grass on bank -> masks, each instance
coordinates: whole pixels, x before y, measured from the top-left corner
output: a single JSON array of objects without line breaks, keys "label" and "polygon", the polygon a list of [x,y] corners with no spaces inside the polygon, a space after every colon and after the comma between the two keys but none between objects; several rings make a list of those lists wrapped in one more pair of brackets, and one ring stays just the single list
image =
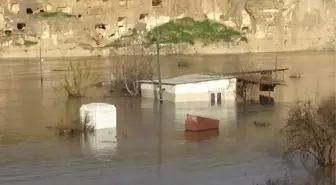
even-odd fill
[{"label": "grass on bank", "polygon": [[62,120],[60,124],[55,127],[46,127],[49,128],[54,129],[56,135],[63,136],[72,136],[78,134],[85,134],[94,133],[95,131],[94,127],[88,123],[90,123],[90,120],[88,114],[86,114],[82,120],[79,118],[73,121],[69,124],[70,123],[66,124]]},{"label": "grass on bank", "polygon": [[[195,40],[206,41],[231,41],[232,36],[241,36],[241,33],[230,28],[222,24],[217,22],[213,22],[209,20],[199,21],[187,17],[187,18],[178,19],[173,21],[168,22],[155,28],[148,32],[145,36],[146,42],[145,40],[144,46],[148,46],[156,42],[156,37],[157,29],[159,29],[159,33],[160,43],[165,44],[170,44],[187,43],[194,44]],[[109,47],[118,48],[127,46],[132,45],[132,39],[136,39],[137,32],[134,29],[133,32],[130,36],[124,36],[102,47],[106,48]]]},{"label": "grass on bank", "polygon": [[184,18],[166,23],[155,28],[149,32],[145,37],[152,43],[156,42],[156,37],[157,29],[159,29],[159,35],[160,43],[170,43],[174,44],[181,43],[189,43],[193,44],[195,40],[208,41],[225,41],[229,40],[234,36],[240,36],[241,33],[230,28],[220,23],[209,21],[211,20],[196,21],[191,18]]},{"label": "grass on bank", "polygon": [[24,42],[24,46],[27,47],[33,46],[38,44],[38,42],[30,41],[25,40]]},{"label": "grass on bank", "polygon": [[33,14],[38,17],[45,18],[61,17],[66,18],[71,18],[76,16],[74,15],[62,12],[41,12]]}]

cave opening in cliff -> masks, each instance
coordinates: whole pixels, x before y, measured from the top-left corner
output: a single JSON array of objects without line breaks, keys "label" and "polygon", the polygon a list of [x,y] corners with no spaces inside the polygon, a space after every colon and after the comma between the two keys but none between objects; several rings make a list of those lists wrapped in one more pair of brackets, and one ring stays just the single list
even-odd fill
[{"label": "cave opening in cliff", "polygon": [[118,22],[123,22],[124,21],[126,17],[118,17]]},{"label": "cave opening in cliff", "polygon": [[105,24],[96,24],[95,27],[96,30],[97,28],[106,30],[106,28]]},{"label": "cave opening in cliff", "polygon": [[139,15],[139,20],[144,20],[148,15],[148,13],[143,13]]},{"label": "cave opening in cliff", "polygon": [[44,10],[40,10],[41,13],[46,12]]},{"label": "cave opening in cliff", "polygon": [[12,35],[12,31],[10,30],[5,30],[5,35],[7,36],[11,36]]},{"label": "cave opening in cliff", "polygon": [[115,33],[113,33],[109,35],[109,39],[110,38],[115,36]]},{"label": "cave opening in cliff", "polygon": [[248,26],[244,26],[243,28],[242,26],[242,31],[246,33],[249,32],[250,32],[250,30]]},{"label": "cave opening in cliff", "polygon": [[248,43],[248,41],[247,37],[243,36],[240,38],[240,41],[247,43]]},{"label": "cave opening in cliff", "polygon": [[26,28],[26,23],[17,23],[17,29],[20,30],[24,30],[25,26]]},{"label": "cave opening in cliff", "polygon": [[77,17],[80,18],[83,16],[80,14],[79,13]]},{"label": "cave opening in cliff", "polygon": [[162,4],[162,0],[152,0],[152,5],[153,7],[160,6]]},{"label": "cave opening in cliff", "polygon": [[33,10],[31,8],[27,8],[26,11],[27,14],[29,15],[33,14]]},{"label": "cave opening in cliff", "polygon": [[118,17],[118,21],[117,19],[118,23],[118,27],[120,28],[124,27],[124,26],[126,23],[126,17]]}]

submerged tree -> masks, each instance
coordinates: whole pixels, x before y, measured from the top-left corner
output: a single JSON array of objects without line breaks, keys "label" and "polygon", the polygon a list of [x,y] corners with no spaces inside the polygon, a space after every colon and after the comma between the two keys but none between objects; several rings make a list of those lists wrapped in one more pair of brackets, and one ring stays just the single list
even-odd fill
[{"label": "submerged tree", "polygon": [[334,95],[317,106],[314,106],[311,101],[299,102],[296,106],[291,109],[289,113],[289,117],[283,130],[286,138],[288,149],[288,154],[293,154],[294,152],[298,152],[307,156],[311,156],[315,158],[317,162],[320,166],[335,166],[335,153],[336,119],[336,108],[335,97]]},{"label": "submerged tree", "polygon": [[85,61],[82,65],[80,62],[76,63],[70,62],[68,69],[63,77],[60,82],[59,86],[54,89],[57,91],[62,91],[66,92],[68,97],[71,98],[79,98],[84,97],[87,95],[89,88],[93,87],[93,85],[97,80],[97,75],[95,75],[92,71],[92,69]]},{"label": "submerged tree", "polygon": [[125,47],[126,51],[130,57],[121,56],[117,56],[115,49],[111,51],[116,59],[116,66],[113,71],[113,75],[115,79],[115,88],[126,91],[128,95],[133,96],[138,96],[140,92],[140,85],[139,80],[150,80],[154,76],[156,65],[153,61],[154,58],[151,56],[145,56],[145,47],[141,44],[133,44],[133,45]]}]

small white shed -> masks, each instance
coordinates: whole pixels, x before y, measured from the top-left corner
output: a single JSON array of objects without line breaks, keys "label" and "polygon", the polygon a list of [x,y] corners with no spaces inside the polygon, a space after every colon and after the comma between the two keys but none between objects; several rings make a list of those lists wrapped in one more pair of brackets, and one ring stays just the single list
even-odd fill
[{"label": "small white shed", "polygon": [[[228,100],[236,100],[236,78],[232,76],[216,76],[206,75],[192,74],[190,75],[186,75],[169,78],[162,79],[162,96],[164,101],[179,102],[184,102],[207,101],[212,103],[210,104],[220,104]],[[158,98],[158,94],[159,90],[158,80],[140,80],[141,86],[141,96],[144,98]]]},{"label": "small white shed", "polygon": [[83,123],[86,118],[88,122],[87,125],[92,127],[96,130],[101,129],[112,128],[116,128],[117,117],[116,112],[116,107],[113,105],[105,103],[88,103],[90,104],[85,104],[80,107],[80,118]]}]

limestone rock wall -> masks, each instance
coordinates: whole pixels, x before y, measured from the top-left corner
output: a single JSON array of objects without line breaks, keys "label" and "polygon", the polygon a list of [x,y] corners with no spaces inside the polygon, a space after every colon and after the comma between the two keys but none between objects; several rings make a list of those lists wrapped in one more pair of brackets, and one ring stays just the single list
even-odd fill
[{"label": "limestone rock wall", "polygon": [[[140,24],[146,24],[145,29],[150,29],[158,25],[177,18],[190,17],[200,20],[207,18],[218,21],[245,31],[252,42],[260,40],[271,40],[275,47],[280,49],[292,45],[307,45],[330,42],[335,34],[335,0],[216,0],[103,0],[0,0],[0,41],[2,46],[10,46],[9,42],[10,38],[6,38],[5,32],[12,31],[11,44],[28,36],[35,37],[45,47],[66,47],[78,44],[94,47],[102,46],[111,42],[121,36],[130,34],[133,28],[138,28]],[[29,12],[39,13],[39,12],[63,12],[74,17],[33,18]],[[24,29],[19,29],[19,24],[24,25]]]}]

